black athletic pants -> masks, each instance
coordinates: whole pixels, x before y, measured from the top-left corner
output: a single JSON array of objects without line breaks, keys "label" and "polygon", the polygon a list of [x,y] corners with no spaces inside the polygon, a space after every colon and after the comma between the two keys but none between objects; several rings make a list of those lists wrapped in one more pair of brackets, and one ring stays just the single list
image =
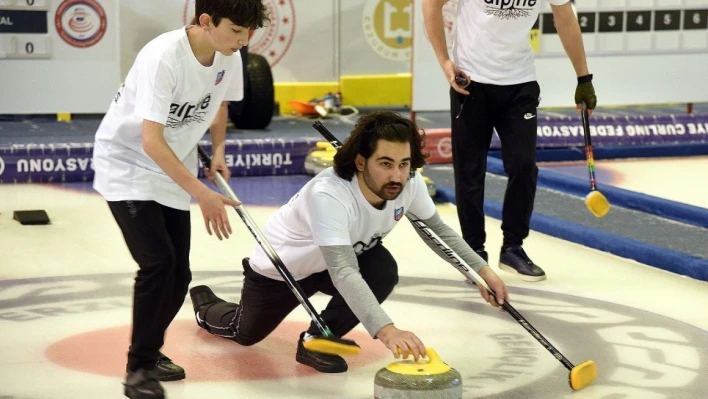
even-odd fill
[{"label": "black athletic pants", "polygon": [[[252,270],[248,264],[244,262],[244,281],[241,296],[240,304],[220,302],[210,306],[199,316],[207,323],[210,333],[230,339],[244,346],[256,344],[269,335],[299,303],[294,294],[283,281],[276,280],[263,276]],[[359,321],[334,286],[328,272],[323,271],[297,281],[308,298],[318,292],[333,296],[320,315],[335,336],[343,336],[354,328]],[[358,256],[358,262],[362,276],[380,303],[386,299],[398,282],[398,273],[396,261],[384,246],[379,244]],[[307,332],[313,335],[322,335],[313,322]]]},{"label": "black athletic pants", "polygon": [[128,354],[127,370],[153,369],[158,358],[158,352],[163,345],[165,332],[183,304],[191,278],[189,262],[191,228],[189,212],[166,207],[153,201],[108,201],[109,207],[122,232],[130,253],[139,266],[134,286],[132,332],[131,343]]},{"label": "black athletic pants", "polygon": [[536,164],[537,110],[540,91],[538,83],[533,81],[516,85],[500,86],[473,82],[467,89],[471,95],[466,96],[451,90],[452,150],[458,215],[464,240],[475,250],[483,250],[486,239],[483,205],[487,157],[494,129],[498,132],[502,145],[502,160],[508,180],[503,206],[502,216],[503,246],[521,245],[529,233],[529,226],[534,203],[538,170]]}]

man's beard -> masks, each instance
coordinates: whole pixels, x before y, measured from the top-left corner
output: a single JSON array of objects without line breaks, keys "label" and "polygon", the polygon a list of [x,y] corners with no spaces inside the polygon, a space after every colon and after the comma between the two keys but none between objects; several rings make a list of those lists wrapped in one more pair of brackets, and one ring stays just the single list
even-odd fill
[{"label": "man's beard", "polygon": [[[402,192],[403,188],[403,184],[399,183],[388,183],[380,187],[376,187],[376,183],[374,181],[365,170],[363,174],[365,183],[368,188],[376,195],[383,200],[388,201],[395,200]],[[388,190],[388,188],[395,188],[395,190]]]}]

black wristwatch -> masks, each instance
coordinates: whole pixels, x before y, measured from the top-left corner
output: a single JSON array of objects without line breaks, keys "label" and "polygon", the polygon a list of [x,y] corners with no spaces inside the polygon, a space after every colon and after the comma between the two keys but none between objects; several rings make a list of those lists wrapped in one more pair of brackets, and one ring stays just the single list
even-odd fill
[{"label": "black wristwatch", "polygon": [[578,84],[586,83],[592,81],[593,75],[594,74],[590,74],[582,76],[581,76],[577,78]]}]

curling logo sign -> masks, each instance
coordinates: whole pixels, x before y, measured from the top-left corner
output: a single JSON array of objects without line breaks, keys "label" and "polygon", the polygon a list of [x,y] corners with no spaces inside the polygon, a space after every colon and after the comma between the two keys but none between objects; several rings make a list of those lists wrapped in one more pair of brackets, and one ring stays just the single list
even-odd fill
[{"label": "curling logo sign", "polygon": [[362,21],[365,38],[372,49],[381,57],[396,61],[403,61],[410,60],[412,39],[412,0],[367,0],[365,4]]},{"label": "curling logo sign", "polygon": [[269,12],[270,24],[262,28],[255,31],[249,42],[249,51],[263,56],[268,60],[271,66],[275,66],[285,55],[288,51],[295,35],[296,22],[295,11],[293,0],[267,0],[263,2],[267,7]]},{"label": "curling logo sign", "polygon": [[93,46],[101,40],[105,34],[107,25],[107,19],[105,11],[97,1],[93,0],[64,0],[59,6],[55,15],[55,27],[60,37],[67,43],[72,46],[80,48],[85,48]]}]

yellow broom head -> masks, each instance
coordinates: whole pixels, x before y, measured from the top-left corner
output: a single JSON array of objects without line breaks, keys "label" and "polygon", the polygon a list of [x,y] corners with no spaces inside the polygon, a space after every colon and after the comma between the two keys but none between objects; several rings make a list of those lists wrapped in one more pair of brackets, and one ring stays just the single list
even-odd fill
[{"label": "yellow broom head", "polygon": [[361,350],[360,346],[353,341],[340,338],[330,338],[319,337],[303,341],[303,346],[308,350],[315,352],[333,355],[351,355],[358,354]]},{"label": "yellow broom head", "polygon": [[595,216],[599,218],[604,217],[608,213],[610,209],[610,205],[608,201],[604,195],[600,191],[594,190],[586,195],[585,200],[585,204],[588,210]]},{"label": "yellow broom head", "polygon": [[588,360],[574,367],[570,372],[569,377],[569,381],[570,385],[573,390],[578,390],[583,388],[589,385],[596,379],[597,373],[597,367],[594,361]]}]

